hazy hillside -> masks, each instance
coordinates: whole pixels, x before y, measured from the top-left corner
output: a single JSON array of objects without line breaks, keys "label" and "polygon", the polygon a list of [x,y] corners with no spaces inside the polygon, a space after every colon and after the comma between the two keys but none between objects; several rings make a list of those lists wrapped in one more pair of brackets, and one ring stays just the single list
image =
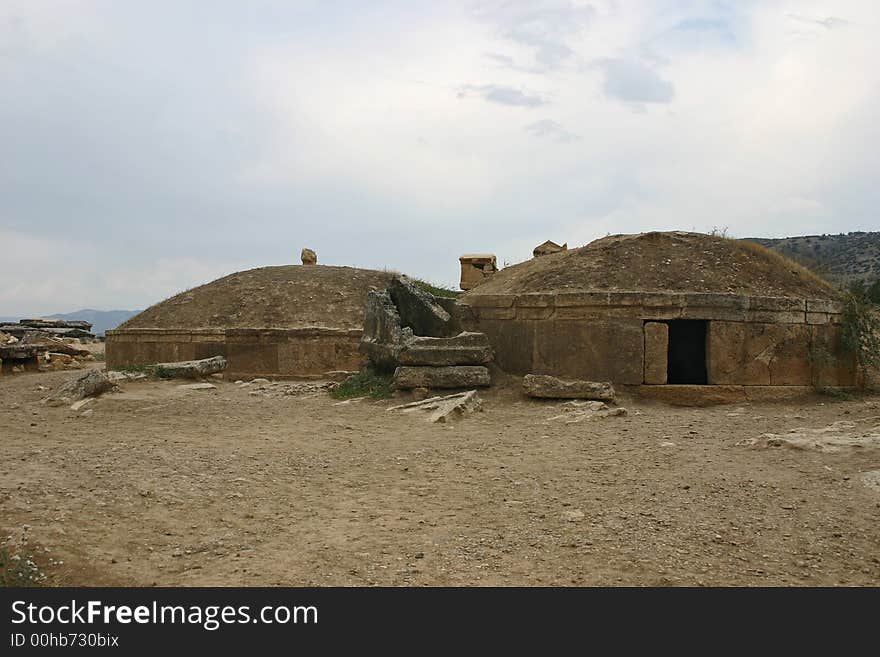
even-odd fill
[{"label": "hazy hillside", "polygon": [[785,255],[817,272],[835,285],[847,287],[856,280],[860,280],[869,285],[880,279],[880,232],[853,232],[847,234],[789,237],[780,239],[746,238]]}]

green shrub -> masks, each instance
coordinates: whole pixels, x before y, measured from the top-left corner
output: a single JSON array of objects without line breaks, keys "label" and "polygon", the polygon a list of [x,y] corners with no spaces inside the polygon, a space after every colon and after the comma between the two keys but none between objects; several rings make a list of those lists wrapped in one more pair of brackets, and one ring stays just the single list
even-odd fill
[{"label": "green shrub", "polygon": [[859,398],[856,395],[849,391],[832,388],[819,388],[818,393],[842,401],[853,401]]},{"label": "green shrub", "polygon": [[870,369],[880,369],[880,316],[877,308],[868,297],[849,293],[846,298],[842,320],[841,331],[842,346],[845,352],[855,357],[856,363],[861,372],[865,373]]},{"label": "green shrub", "polygon": [[461,291],[456,290],[442,286],[438,286],[420,279],[412,278],[413,283],[419,288],[428,293],[436,297],[456,298],[461,295]]},{"label": "green shrub", "polygon": [[371,397],[375,399],[384,399],[390,397],[393,392],[392,378],[390,374],[382,374],[369,367],[367,367],[329,391],[332,398],[339,399],[349,399],[359,397]]}]

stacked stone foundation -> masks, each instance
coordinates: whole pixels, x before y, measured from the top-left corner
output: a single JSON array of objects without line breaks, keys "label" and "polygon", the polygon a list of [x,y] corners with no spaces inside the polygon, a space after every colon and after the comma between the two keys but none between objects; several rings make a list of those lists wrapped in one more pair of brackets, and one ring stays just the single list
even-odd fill
[{"label": "stacked stone foundation", "polygon": [[226,357],[228,364],[224,378],[233,379],[266,376],[297,378],[302,377],[320,377],[330,372],[359,370],[366,360],[358,350],[362,329],[337,329],[320,327],[283,328],[192,329],[120,329],[107,332],[105,354],[108,370],[165,362],[201,359],[219,355]]},{"label": "stacked stone foundation", "polygon": [[672,320],[702,320],[706,322],[706,385],[715,386],[789,387],[793,390],[820,387],[849,387],[859,384],[854,358],[844,352],[841,343],[842,304],[834,301],[773,297],[754,297],[731,294],[688,294],[597,291],[553,294],[489,295],[469,295],[462,300],[466,329],[486,333],[494,349],[496,364],[509,373],[523,375],[530,373],[602,381],[634,386],[665,386],[668,332],[665,324]]}]

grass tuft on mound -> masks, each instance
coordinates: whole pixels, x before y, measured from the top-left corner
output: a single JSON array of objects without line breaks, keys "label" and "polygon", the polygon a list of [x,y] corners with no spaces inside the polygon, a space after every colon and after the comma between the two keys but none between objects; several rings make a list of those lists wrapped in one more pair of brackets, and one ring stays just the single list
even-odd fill
[{"label": "grass tuft on mound", "polygon": [[390,397],[394,390],[391,375],[379,373],[368,366],[329,391],[331,397],[342,400],[361,397],[370,397],[376,399],[385,399]]}]

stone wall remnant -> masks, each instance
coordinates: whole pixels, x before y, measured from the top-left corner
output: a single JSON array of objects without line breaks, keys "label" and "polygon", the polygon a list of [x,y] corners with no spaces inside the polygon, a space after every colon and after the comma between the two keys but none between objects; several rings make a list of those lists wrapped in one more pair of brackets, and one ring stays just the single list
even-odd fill
[{"label": "stone wall remnant", "polygon": [[492,254],[464,254],[459,259],[461,270],[460,288],[463,290],[468,290],[477,286],[483,282],[489,277],[499,270],[497,268],[496,256]]}]

